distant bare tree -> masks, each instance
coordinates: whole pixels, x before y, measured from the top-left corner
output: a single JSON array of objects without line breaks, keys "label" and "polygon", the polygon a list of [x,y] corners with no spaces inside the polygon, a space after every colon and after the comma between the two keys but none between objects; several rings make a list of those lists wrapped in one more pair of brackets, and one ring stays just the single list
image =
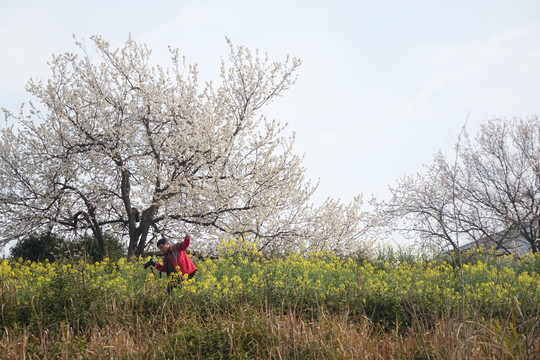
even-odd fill
[{"label": "distant bare tree", "polygon": [[486,242],[505,252],[510,251],[503,241],[513,238],[522,238],[528,242],[533,252],[538,252],[537,240],[540,236],[540,122],[538,117],[531,118],[493,119],[482,124],[479,133],[472,139],[465,132],[457,150],[457,161],[453,162],[438,152],[433,163],[423,172],[400,179],[395,187],[391,187],[392,199],[376,204],[379,214],[393,229],[405,231],[418,236],[429,245],[437,245],[455,249],[467,242]]}]

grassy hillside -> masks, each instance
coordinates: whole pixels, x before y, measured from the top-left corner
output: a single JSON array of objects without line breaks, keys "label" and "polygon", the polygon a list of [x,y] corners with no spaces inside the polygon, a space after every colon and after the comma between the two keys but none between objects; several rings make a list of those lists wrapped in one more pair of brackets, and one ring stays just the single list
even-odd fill
[{"label": "grassy hillside", "polygon": [[199,269],[195,278],[184,282],[167,295],[167,278],[141,266],[144,260],[129,262],[124,259],[115,262],[89,263],[38,263],[2,261],[0,265],[1,329],[0,353],[4,359],[36,358],[43,359],[71,358],[92,359],[247,359],[251,358],[302,359],[310,358],[355,359],[359,358],[386,359],[493,359],[531,359],[540,357],[540,260],[539,256],[494,258],[481,253],[471,253],[461,269],[445,262],[410,259],[401,262],[386,260],[371,261],[340,257],[328,252],[292,255],[264,260],[251,244],[232,241],[224,244],[221,258],[213,260],[195,260]]}]

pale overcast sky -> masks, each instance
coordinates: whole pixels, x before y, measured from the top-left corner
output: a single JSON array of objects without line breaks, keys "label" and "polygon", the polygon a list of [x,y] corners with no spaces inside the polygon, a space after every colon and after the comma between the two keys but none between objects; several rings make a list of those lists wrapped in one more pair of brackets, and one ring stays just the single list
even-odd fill
[{"label": "pale overcast sky", "polygon": [[226,36],[234,43],[267,52],[271,59],[280,60],[288,54],[302,59],[297,85],[267,109],[267,116],[289,124],[288,129],[297,133],[296,151],[304,155],[308,178],[321,182],[314,201],[320,201],[329,196],[348,202],[356,195],[386,197],[387,187],[404,175],[418,172],[423,164],[429,164],[437,150],[452,153],[456,137],[467,118],[471,132],[482,121],[495,116],[504,117],[540,115],[540,1],[535,0],[379,1],[293,1],[217,0],[177,1],[14,1],[0,0],[0,105],[16,113],[20,104],[29,100],[24,88],[29,77],[46,79],[49,75],[47,63],[53,54],[76,50],[72,35],[84,40],[95,34],[100,35],[119,47],[131,33],[137,41],[146,43],[154,52],[156,61],[168,66],[167,45],[180,49],[190,63],[198,63],[202,79],[211,79],[217,74],[220,58],[226,56]]}]

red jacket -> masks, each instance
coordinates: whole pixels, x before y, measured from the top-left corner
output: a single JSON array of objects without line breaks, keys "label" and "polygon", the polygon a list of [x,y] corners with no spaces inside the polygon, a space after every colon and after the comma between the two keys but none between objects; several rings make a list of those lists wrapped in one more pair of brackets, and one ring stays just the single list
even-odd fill
[{"label": "red jacket", "polygon": [[180,272],[182,276],[186,275],[190,275],[195,272],[197,268],[188,256],[186,250],[190,244],[190,238],[186,237],[183,242],[175,244],[170,246],[168,252],[164,255],[163,260],[163,264],[156,264],[156,269],[160,271],[165,272],[169,275],[171,273],[176,273]]}]

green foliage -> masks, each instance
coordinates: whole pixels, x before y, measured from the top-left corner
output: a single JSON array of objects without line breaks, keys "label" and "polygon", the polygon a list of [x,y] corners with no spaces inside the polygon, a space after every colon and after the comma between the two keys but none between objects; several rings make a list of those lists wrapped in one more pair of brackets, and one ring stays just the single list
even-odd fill
[{"label": "green foliage", "polygon": [[67,245],[64,239],[53,234],[49,233],[38,235],[32,235],[17,242],[11,250],[11,256],[16,259],[21,258],[25,260],[33,261],[35,262],[48,260],[52,262],[61,259],[65,254],[67,249]]},{"label": "green foliage", "polygon": [[[97,239],[92,236],[86,236],[78,240],[72,241],[67,240],[54,234],[47,233],[38,236],[32,235],[17,242],[11,251],[11,257],[15,259],[21,258],[29,261],[38,262],[47,260],[51,262],[68,259],[72,261],[83,259],[92,262],[103,260],[103,254],[100,252]],[[110,234],[105,234],[104,237],[109,254],[109,259],[115,261],[125,256],[127,252],[125,247],[118,238]]]},{"label": "green foliage", "polygon": [[[103,260],[103,255],[100,251],[97,239],[93,236],[86,236],[81,239],[70,244],[70,249],[73,257],[87,260],[91,262],[95,262]],[[110,261],[116,261],[121,258],[126,256],[127,252],[125,245],[123,245],[119,239],[113,235],[109,234],[104,235],[105,244],[107,248]]]},{"label": "green foliage", "polygon": [[39,297],[40,325],[47,328],[57,328],[63,321],[72,324],[78,328],[85,327],[90,322],[103,315],[104,308],[102,302],[95,300],[103,298],[103,289],[98,287],[92,286],[92,283],[85,278],[87,275],[84,262],[75,267],[69,267],[68,271],[55,273],[48,286],[42,288]]},{"label": "green foliage", "polygon": [[260,349],[270,349],[277,345],[277,339],[268,331],[272,324],[266,319],[257,315],[251,307],[245,307],[230,316],[222,315],[216,317],[210,322],[190,321],[177,329],[177,343],[187,345],[174,348],[174,355],[178,358],[229,359],[241,359],[268,358],[269,354]]},{"label": "green foliage", "polygon": [[404,265],[406,264],[411,265],[419,262],[419,257],[414,252],[412,248],[404,247],[399,247],[396,249],[391,246],[386,246],[378,249],[377,255],[375,259],[371,261],[374,265],[380,267],[389,264],[395,266]]}]

